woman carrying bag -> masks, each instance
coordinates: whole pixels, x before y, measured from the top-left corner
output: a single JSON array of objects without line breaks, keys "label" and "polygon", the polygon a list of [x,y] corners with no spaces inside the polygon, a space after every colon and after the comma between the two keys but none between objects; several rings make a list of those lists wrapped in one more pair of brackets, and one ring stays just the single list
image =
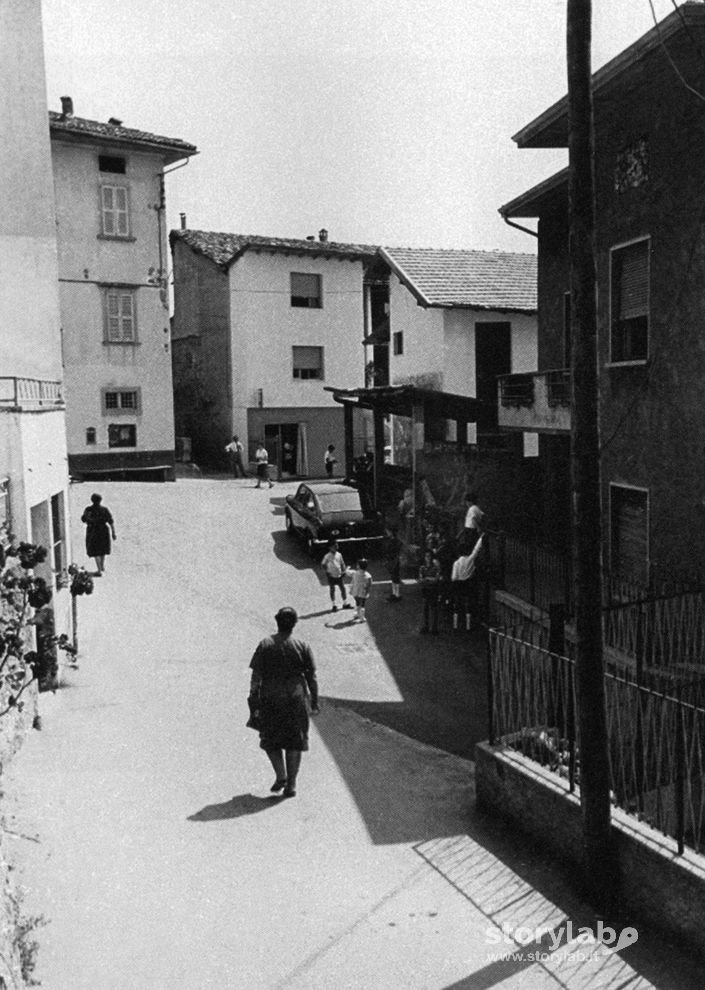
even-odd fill
[{"label": "woman carrying bag", "polygon": [[298,619],[296,611],[286,606],[276,613],[277,633],[259,642],[250,664],[252,671],[249,702],[251,712],[257,711],[255,726],[260,734],[260,747],[265,750],[275,772],[275,781],[271,788],[274,793],[282,792],[284,797],[296,796],[296,783],[303,751],[308,751],[309,714],[318,714],[318,688],[313,655],[308,644],[291,636]]}]

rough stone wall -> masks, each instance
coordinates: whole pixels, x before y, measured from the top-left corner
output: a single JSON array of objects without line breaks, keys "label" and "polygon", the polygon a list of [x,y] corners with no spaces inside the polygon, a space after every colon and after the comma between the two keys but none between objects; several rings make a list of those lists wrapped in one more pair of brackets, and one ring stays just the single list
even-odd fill
[{"label": "rough stone wall", "polygon": [[218,266],[192,251],[177,239],[174,243],[174,297],[175,313],[172,331],[172,352],[176,435],[190,437],[192,442],[192,461],[211,466],[228,466],[224,448],[232,433],[232,405],[230,395],[230,364],[228,278]]}]

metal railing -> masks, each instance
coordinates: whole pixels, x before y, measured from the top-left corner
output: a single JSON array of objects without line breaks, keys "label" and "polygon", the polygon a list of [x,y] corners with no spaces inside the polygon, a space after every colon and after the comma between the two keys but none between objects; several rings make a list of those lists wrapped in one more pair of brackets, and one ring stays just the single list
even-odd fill
[{"label": "metal railing", "polygon": [[[683,852],[686,845],[699,852],[705,848],[705,709],[686,700],[661,693],[615,675],[604,674],[611,798],[613,803],[645,823],[676,840],[679,853]],[[566,780],[571,793],[580,786],[580,735],[577,717],[578,703],[574,660],[549,652],[495,630],[490,630],[488,684],[490,743],[503,743]]]},{"label": "metal railing", "polygon": [[502,376],[498,378],[501,405],[505,407],[529,407],[533,406],[535,399],[534,373],[515,373],[510,375]]},{"label": "metal railing", "polygon": [[603,628],[605,645],[634,659],[638,673],[649,668],[673,669],[677,667],[705,668],[705,594],[699,590],[643,598],[636,601],[607,606],[603,614]]},{"label": "metal railing", "polygon": [[63,406],[62,383],[57,381],[18,377],[8,377],[2,376],[0,380],[0,406],[22,408],[32,407],[57,406]]},{"label": "metal railing", "polygon": [[558,602],[565,604],[568,613],[572,612],[572,575],[570,557],[554,550],[514,538],[504,533],[498,533],[490,544],[492,571],[498,587],[532,605],[545,610],[552,604]]}]

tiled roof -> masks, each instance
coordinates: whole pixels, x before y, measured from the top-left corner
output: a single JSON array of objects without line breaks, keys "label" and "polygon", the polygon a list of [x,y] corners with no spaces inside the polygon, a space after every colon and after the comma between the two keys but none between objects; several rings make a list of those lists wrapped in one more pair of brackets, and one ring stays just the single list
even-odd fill
[{"label": "tiled roof", "polygon": [[535,312],[537,308],[537,259],[535,255],[495,251],[419,248],[383,248],[380,252],[396,273],[423,305],[443,307],[463,307],[484,310]]},{"label": "tiled roof", "polygon": [[186,157],[197,153],[197,147],[178,138],[166,137],[108,122],[100,122],[72,116],[65,116],[61,113],[49,111],[50,133],[54,136],[66,135],[75,139],[84,137],[97,139],[102,142],[149,146],[162,148],[170,152],[180,152],[179,157]]},{"label": "tiled roof", "polygon": [[354,258],[372,257],[377,251],[377,247],[366,245],[357,245],[315,240],[294,239],[193,230],[172,230],[170,236],[172,243],[176,240],[182,240],[194,251],[203,255],[222,267],[226,267],[246,250],[265,250],[285,253],[321,255]]}]

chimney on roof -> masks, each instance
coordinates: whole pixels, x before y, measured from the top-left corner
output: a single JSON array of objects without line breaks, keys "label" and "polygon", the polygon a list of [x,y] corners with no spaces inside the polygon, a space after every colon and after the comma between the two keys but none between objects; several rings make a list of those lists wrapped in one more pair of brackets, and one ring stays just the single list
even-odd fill
[{"label": "chimney on roof", "polygon": [[72,118],[74,113],[73,102],[72,98],[69,96],[63,96],[60,98],[62,109],[62,116],[66,119]]},{"label": "chimney on roof", "polygon": [[185,230],[187,225],[187,221],[186,214],[182,212],[181,214],[180,212],[180,225],[182,230]]},{"label": "chimney on roof", "polygon": [[110,117],[108,121],[108,123],[114,126],[122,126],[123,122],[122,120],[115,117]]},{"label": "chimney on roof", "polygon": [[328,231],[323,227],[319,232],[318,238],[321,243],[324,243],[328,241]]}]

